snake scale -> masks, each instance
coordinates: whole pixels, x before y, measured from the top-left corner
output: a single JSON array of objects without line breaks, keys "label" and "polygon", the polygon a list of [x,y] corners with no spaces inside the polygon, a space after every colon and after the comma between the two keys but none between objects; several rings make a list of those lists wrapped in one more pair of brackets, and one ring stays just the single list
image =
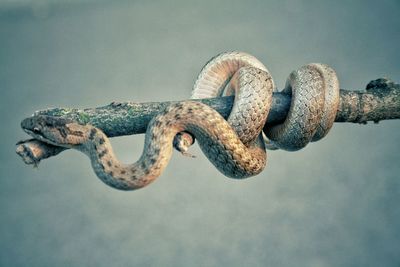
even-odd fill
[{"label": "snake scale", "polygon": [[262,171],[266,165],[266,158],[265,140],[274,147],[294,152],[304,147],[310,142],[323,138],[332,127],[339,103],[339,84],[335,71],[327,65],[316,63],[306,65],[291,73],[282,92],[291,95],[291,105],[286,120],[277,125],[265,124],[272,102],[272,96],[275,86],[269,71],[261,62],[251,55],[241,52],[225,52],[211,59],[202,69],[194,85],[192,99],[234,94],[235,98],[232,110],[227,121],[212,108],[204,104],[192,101],[184,101],[170,105],[151,120],[146,131],[144,147],[141,157],[133,164],[123,164],[117,159],[108,138],[101,130],[89,125],[82,125],[62,117],[32,116],[22,121],[21,126],[29,134],[39,140],[53,145],[76,149],[88,155],[97,176],[108,185],[121,190],[132,190],[144,187],[160,176],[170,159],[174,147],[184,154],[196,138],[202,150],[215,167],[226,176],[239,179],[256,175]]}]

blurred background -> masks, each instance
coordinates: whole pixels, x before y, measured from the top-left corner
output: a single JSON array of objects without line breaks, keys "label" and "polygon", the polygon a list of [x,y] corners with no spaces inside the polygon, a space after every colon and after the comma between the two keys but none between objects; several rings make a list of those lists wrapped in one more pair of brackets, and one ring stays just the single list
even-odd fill
[{"label": "blurred background", "polygon": [[[15,142],[28,136],[20,129],[19,122],[37,110],[58,106],[79,108],[100,106],[115,101],[161,101],[187,99],[193,83],[201,68],[212,56],[224,51],[239,50],[254,54],[270,69],[278,88],[282,88],[289,73],[300,66],[312,62],[328,63],[337,71],[342,88],[363,90],[369,81],[381,77],[388,77],[399,83],[400,1],[208,1],[37,1],[22,0],[0,2],[0,115],[3,126],[0,132],[0,266],[352,266],[400,266],[400,188],[399,141],[400,121],[383,121],[376,125],[336,124],[326,138],[295,153],[275,151],[269,153],[268,166],[259,176],[239,181],[226,178],[211,165],[196,145],[190,151],[197,159],[186,158],[175,152],[170,164],[160,178],[146,188],[132,192],[120,192],[104,185],[95,175],[86,156],[76,151],[68,151],[42,162],[37,170],[25,165],[15,153]],[[143,145],[143,135],[112,139],[116,152],[123,162],[132,162],[139,158]]]}]

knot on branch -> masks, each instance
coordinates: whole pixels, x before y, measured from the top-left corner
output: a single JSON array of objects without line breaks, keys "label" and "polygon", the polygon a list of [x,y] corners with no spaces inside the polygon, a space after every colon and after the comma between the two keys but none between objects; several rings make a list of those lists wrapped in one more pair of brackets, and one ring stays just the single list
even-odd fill
[{"label": "knot on branch", "polygon": [[368,83],[366,87],[366,91],[370,92],[371,91],[378,91],[376,90],[383,91],[388,91],[393,90],[396,85],[398,86],[398,85],[394,83],[394,82],[387,78],[378,78],[380,79],[373,80]]}]

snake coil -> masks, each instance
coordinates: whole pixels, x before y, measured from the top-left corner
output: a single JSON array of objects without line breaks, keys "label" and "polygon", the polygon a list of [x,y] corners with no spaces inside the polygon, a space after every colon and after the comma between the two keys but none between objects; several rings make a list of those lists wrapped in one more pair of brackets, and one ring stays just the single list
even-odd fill
[{"label": "snake coil", "polygon": [[276,90],[271,75],[265,66],[253,56],[242,52],[227,52],[214,57],[204,66],[195,83],[192,93],[192,99],[234,94],[235,98],[232,110],[227,120],[207,105],[192,101],[185,101],[171,105],[152,119],[147,128],[143,152],[139,160],[131,164],[121,163],[115,155],[108,138],[101,130],[89,125],[83,125],[60,117],[34,116],[22,121],[21,126],[29,134],[39,140],[53,145],[76,149],[88,155],[97,176],[108,185],[121,190],[132,190],[144,187],[160,176],[170,159],[174,147],[184,155],[196,137],[202,150],[215,167],[228,177],[237,178],[246,178],[260,173],[266,165],[265,139],[269,143],[268,147],[273,147],[291,151],[299,150],[312,141],[316,141],[324,137],[333,125],[339,103],[339,84],[335,71],[327,65],[316,63],[306,65],[291,73],[282,92],[291,95],[291,104],[286,120],[277,125],[265,125],[271,107],[273,91]]}]

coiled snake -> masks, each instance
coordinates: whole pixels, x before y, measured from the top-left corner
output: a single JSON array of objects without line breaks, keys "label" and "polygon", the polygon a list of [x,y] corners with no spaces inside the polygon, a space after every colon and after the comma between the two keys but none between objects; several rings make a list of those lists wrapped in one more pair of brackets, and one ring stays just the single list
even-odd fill
[{"label": "coiled snake", "polygon": [[121,190],[133,190],[146,186],[161,174],[168,163],[172,154],[173,146],[184,154],[196,137],[202,150],[215,167],[225,175],[234,178],[246,178],[260,173],[266,165],[266,153],[262,129],[273,146],[290,151],[300,150],[311,141],[318,140],[325,136],[333,124],[339,103],[339,85],[335,71],[326,65],[314,63],[302,67],[290,74],[283,92],[291,95],[291,106],[287,117],[284,122],[278,125],[265,125],[272,101],[272,94],[275,89],[274,82],[266,67],[253,56],[240,52],[227,52],[214,57],[204,66],[195,83],[192,93],[192,98],[214,97],[223,94],[235,94],[235,100],[229,119],[225,120],[221,115],[207,105],[192,101],[185,101],[170,105],[151,120],[147,128],[143,152],[139,160],[132,164],[123,164],[116,158],[108,138],[101,130],[89,125],[83,125],[60,117],[34,116],[22,121],[21,126],[29,134],[39,140],[53,145],[76,149],[88,155],[97,176],[108,185]]}]

